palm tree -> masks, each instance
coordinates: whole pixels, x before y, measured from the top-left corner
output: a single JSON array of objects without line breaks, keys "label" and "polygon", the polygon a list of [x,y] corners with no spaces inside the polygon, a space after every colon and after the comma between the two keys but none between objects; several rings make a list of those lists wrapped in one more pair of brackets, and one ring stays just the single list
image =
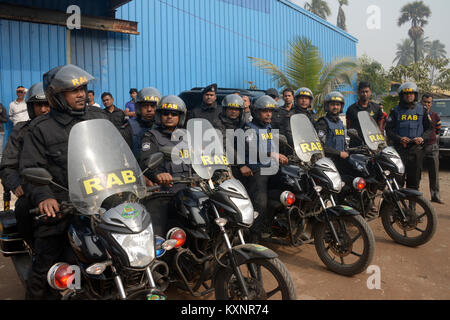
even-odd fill
[{"label": "palm tree", "polygon": [[339,4],[339,9],[337,19],[337,26],[343,30],[346,31],[346,17],[342,7],[345,5],[348,5],[348,0],[338,0]]},{"label": "palm tree", "polygon": [[314,106],[322,105],[325,95],[331,91],[339,89],[342,86],[348,85],[352,86],[352,80],[354,79],[357,66],[357,62],[352,58],[344,58],[335,60],[328,64],[324,63],[319,51],[318,47],[313,45],[310,39],[297,37],[295,40],[289,43],[289,48],[286,54],[287,62],[284,68],[280,68],[268,61],[260,58],[248,57],[253,63],[253,65],[263,70],[268,74],[272,76],[272,80],[276,83],[278,87],[293,88],[308,87],[314,94]]},{"label": "palm tree", "polygon": [[415,1],[415,2],[407,4],[401,8],[401,15],[398,21],[398,27],[408,22],[411,22],[411,27],[408,33],[411,39],[414,43],[414,62],[417,63],[419,59],[418,44],[418,40],[423,36],[424,32],[423,27],[428,23],[427,18],[429,18],[431,14],[429,7],[424,4],[423,1]]},{"label": "palm tree", "polygon": [[445,49],[445,45],[438,40],[434,40],[434,41],[426,43],[425,48],[426,54],[427,52],[427,57],[434,59],[438,59],[445,58],[447,54],[446,50]]},{"label": "palm tree", "polygon": [[311,3],[306,2],[304,8],[309,11],[325,20],[327,20],[328,15],[331,15],[331,11],[329,7],[327,2],[323,0],[311,0]]},{"label": "palm tree", "polygon": [[[401,43],[397,44],[397,49],[396,56],[393,62],[398,61],[397,65],[407,65],[413,63],[415,60],[415,47],[413,41],[410,39],[403,39]],[[431,44],[428,37],[420,37],[417,41],[417,54],[418,60],[423,59],[428,51]]]}]

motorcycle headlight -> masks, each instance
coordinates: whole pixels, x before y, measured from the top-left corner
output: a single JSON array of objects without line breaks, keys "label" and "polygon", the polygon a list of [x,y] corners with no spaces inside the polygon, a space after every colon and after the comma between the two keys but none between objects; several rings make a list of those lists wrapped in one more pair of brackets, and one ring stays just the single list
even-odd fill
[{"label": "motorcycle headlight", "polygon": [[389,159],[392,163],[394,163],[397,168],[399,174],[403,175],[405,172],[405,168],[403,163],[399,154],[395,149],[391,147],[387,147],[382,151],[384,155],[387,155]]},{"label": "motorcycle headlight", "polygon": [[127,254],[131,267],[142,268],[146,267],[152,262],[155,257],[154,239],[153,230],[151,224],[148,228],[142,232],[138,234],[112,234],[115,240],[117,241]]},{"label": "motorcycle headlight", "polygon": [[342,181],[340,174],[336,171],[324,171],[324,174],[331,180],[333,189],[334,191],[339,192],[341,191],[343,186]]},{"label": "motorcycle headlight", "polygon": [[230,197],[230,200],[239,208],[242,218],[242,223],[248,226],[252,225],[254,221],[254,210],[253,206],[251,202],[247,197],[247,199],[243,199],[232,197]]}]

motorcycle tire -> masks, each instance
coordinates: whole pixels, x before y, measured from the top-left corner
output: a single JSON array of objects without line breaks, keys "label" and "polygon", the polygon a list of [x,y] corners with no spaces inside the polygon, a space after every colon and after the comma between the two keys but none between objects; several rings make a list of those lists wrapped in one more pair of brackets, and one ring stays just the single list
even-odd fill
[{"label": "motorcycle tire", "polygon": [[[313,232],[315,248],[318,255],[322,261],[329,269],[338,274],[346,276],[351,276],[363,272],[369,265],[372,261],[375,249],[375,239],[373,233],[368,224],[361,215],[356,216],[334,217],[332,221],[341,242],[344,246],[338,246],[335,241],[329,226],[326,222],[322,222],[315,224]],[[357,230],[357,235],[349,234],[347,225],[353,225]],[[357,257],[356,261],[349,263],[345,263],[345,258],[349,259],[352,256]],[[355,242],[362,237],[362,243],[359,243],[359,249],[354,248]],[[363,246],[361,254],[353,250],[361,250],[361,244]],[[330,251],[336,255],[330,254]]]},{"label": "motorcycle tire", "polygon": [[18,254],[16,255],[10,256],[17,274],[24,288],[26,288],[26,284],[31,270],[31,258],[29,254]]},{"label": "motorcycle tire", "polygon": [[[247,284],[250,296],[250,300],[266,300],[270,298],[280,300],[297,300],[296,290],[292,279],[288,271],[282,262],[277,258],[271,259],[252,259],[245,262],[240,265],[241,271]],[[216,300],[239,300],[243,299],[237,278],[231,268],[221,268],[216,275],[215,280],[215,296]],[[264,283],[273,286],[273,280],[277,281],[275,289],[265,292]],[[250,274],[250,266],[258,270],[256,278]],[[273,277],[269,278],[269,273]],[[261,272],[264,268],[265,272]],[[245,271],[249,271],[247,275]]]},{"label": "motorcycle tire", "polygon": [[[435,233],[437,228],[437,216],[431,203],[422,196],[407,196],[403,199],[408,203],[415,203],[414,216],[410,215],[411,211],[407,211],[411,220],[412,224],[408,225],[403,224],[399,221],[400,216],[396,207],[393,203],[389,202],[384,205],[380,214],[383,226],[387,234],[396,242],[403,245],[411,247],[416,247],[424,244],[431,240]],[[424,216],[427,220],[427,224],[424,230],[417,227],[417,224]],[[412,230],[408,230],[414,228],[415,231],[419,231],[421,234],[417,236],[408,236],[408,231],[414,231]],[[423,211],[419,216],[417,213],[417,206],[421,207]],[[395,223],[403,232],[403,234],[393,227]]]}]

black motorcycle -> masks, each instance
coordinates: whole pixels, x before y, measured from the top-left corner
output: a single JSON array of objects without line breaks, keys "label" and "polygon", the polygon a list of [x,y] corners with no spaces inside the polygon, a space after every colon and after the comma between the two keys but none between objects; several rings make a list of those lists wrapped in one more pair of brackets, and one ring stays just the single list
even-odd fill
[{"label": "black motorcycle", "polygon": [[[174,203],[175,209],[169,217],[168,225],[172,228],[180,227],[186,231],[184,246],[172,251],[161,258],[168,262],[170,269],[170,281],[179,288],[186,290],[193,296],[200,297],[214,292],[217,300],[235,300],[296,299],[296,290],[288,271],[272,250],[257,244],[245,243],[242,231],[247,229],[253,224],[255,212],[244,186],[237,180],[230,177],[227,160],[223,153],[222,141],[210,123],[203,119],[191,119],[187,125],[187,145],[182,148],[190,152],[189,162],[196,174],[185,177],[174,178],[174,183],[185,183],[189,186],[177,193]],[[207,142],[206,135],[212,139]]]},{"label": "black motorcycle", "polygon": [[304,115],[298,114],[291,117],[291,127],[296,156],[289,156],[290,165],[281,167],[280,171],[271,185],[269,193],[269,211],[273,218],[270,233],[262,235],[262,240],[283,245],[300,246],[304,244],[314,242],[317,253],[325,265],[331,270],[342,275],[349,276],[363,272],[371,262],[375,248],[374,235],[366,222],[361,216],[359,212],[350,207],[336,205],[335,196],[341,191],[343,183],[334,163],[329,159],[324,157],[323,148],[314,128],[309,119]]},{"label": "black motorcycle", "polygon": [[[68,161],[69,202],[60,203],[60,218],[70,218],[68,237],[70,244],[66,261],[57,263],[48,270],[47,281],[53,289],[61,291],[62,299],[67,300],[89,299],[98,300],[121,299],[126,300],[166,300],[163,291],[168,285],[160,282],[165,277],[158,272],[169,269],[165,263],[156,259],[156,250],[162,248],[169,250],[175,247],[177,240],[171,238],[156,245],[151,219],[148,212],[138,201],[146,196],[148,192],[139,166],[127,144],[112,124],[105,120],[91,120],[74,125],[69,138]],[[54,182],[49,172],[41,168],[24,169],[22,174],[28,182],[39,185],[53,185],[65,189]],[[36,217],[37,223],[52,223],[52,219],[44,215]],[[29,265],[31,250],[22,255],[24,261]],[[159,158],[155,163],[149,163],[150,167],[157,167],[163,158]],[[27,271],[25,265],[18,272]],[[36,213],[39,209],[32,209],[31,214]]]},{"label": "black motorcycle", "polygon": [[[383,226],[388,235],[395,241],[404,245],[414,247],[424,244],[432,239],[437,227],[437,216],[430,202],[423,197],[422,193],[415,190],[400,187],[398,181],[403,181],[405,167],[397,151],[392,147],[388,147],[384,137],[376,123],[367,112],[358,112],[359,121],[364,129],[361,138],[356,131],[349,130],[349,135],[361,141],[363,146],[349,149],[351,154],[348,160],[339,164],[339,170],[347,185],[339,195],[339,201],[355,208],[369,221],[381,216]],[[381,203],[377,206],[376,199],[381,197]]]}]

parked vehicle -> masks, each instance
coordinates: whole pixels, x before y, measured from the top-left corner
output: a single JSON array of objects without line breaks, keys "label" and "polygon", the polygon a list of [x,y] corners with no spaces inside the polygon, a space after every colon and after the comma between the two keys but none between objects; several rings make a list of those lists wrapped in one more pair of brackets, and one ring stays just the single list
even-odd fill
[{"label": "parked vehicle", "polygon": [[306,243],[314,242],[317,253],[325,265],[331,270],[342,275],[349,276],[363,272],[372,260],[375,248],[375,242],[373,233],[358,211],[350,207],[336,204],[335,198],[342,188],[342,180],[333,162],[324,156],[323,148],[315,130],[309,119],[304,114],[296,114],[291,117],[291,127],[295,151],[295,155],[289,157],[290,165],[281,167],[278,175],[269,192],[269,210],[273,218],[270,234],[265,235],[261,241],[273,242],[283,245],[301,246]]},{"label": "parked vehicle", "polygon": [[[402,181],[405,171],[405,167],[397,151],[392,147],[387,147],[384,137],[376,123],[367,112],[359,112],[358,117],[361,124],[363,137],[358,137],[364,144],[360,147],[350,149],[351,154],[346,164],[338,167],[345,183],[345,187],[338,197],[340,203],[352,206],[361,212],[364,217],[369,220],[381,217],[384,228],[387,233],[394,241],[407,246],[415,247],[427,243],[433,236],[437,227],[437,216],[431,203],[423,197],[422,193],[417,191],[400,187],[398,181]],[[350,134],[357,140],[359,133],[348,130]],[[381,197],[381,204],[376,208],[376,200]]]}]

